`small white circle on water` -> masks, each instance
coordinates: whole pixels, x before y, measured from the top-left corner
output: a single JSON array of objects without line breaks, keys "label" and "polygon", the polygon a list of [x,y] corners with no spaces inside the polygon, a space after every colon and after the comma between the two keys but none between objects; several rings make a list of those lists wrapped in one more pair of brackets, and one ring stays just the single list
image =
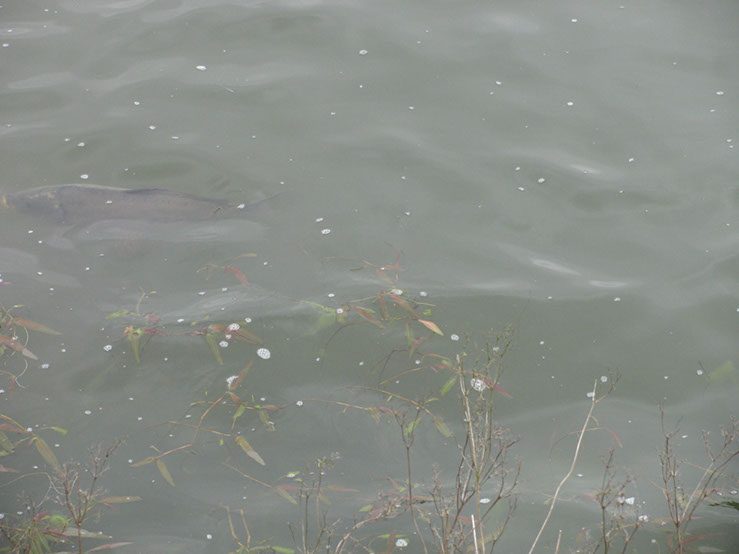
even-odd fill
[{"label": "small white circle on water", "polygon": [[112,350],[112,345],[108,344],[103,347],[103,348],[105,352]]},{"label": "small white circle on water", "polygon": [[450,337],[450,339],[454,341],[458,341],[460,337],[456,334],[451,334]]},{"label": "small white circle on water", "polygon": [[207,69],[206,66],[202,65],[198,65],[197,67],[196,65],[196,69],[200,71],[205,71]]},{"label": "small white circle on water", "polygon": [[327,228],[322,230],[321,229],[321,234],[325,235],[330,234],[331,230],[332,229]]},{"label": "small white circle on water", "polygon": [[299,400],[297,401],[296,402],[296,406],[300,407],[303,406],[303,401]]},{"label": "small white circle on water", "polygon": [[233,323],[228,326],[228,330],[231,331],[235,331],[240,329],[240,325],[237,323]]},{"label": "small white circle on water", "polygon": [[401,548],[408,546],[408,542],[406,539],[400,538],[396,540],[395,545],[396,547]]},{"label": "small white circle on water", "polygon": [[359,55],[367,55],[368,51],[364,49],[363,49],[359,51]]},{"label": "small white circle on water", "polygon": [[261,348],[257,350],[257,355],[263,359],[269,359],[271,356],[271,352],[266,348]]},{"label": "small white circle on water", "polygon": [[229,342],[225,340],[224,340],[220,342],[219,345],[222,348],[226,348],[229,346]]}]

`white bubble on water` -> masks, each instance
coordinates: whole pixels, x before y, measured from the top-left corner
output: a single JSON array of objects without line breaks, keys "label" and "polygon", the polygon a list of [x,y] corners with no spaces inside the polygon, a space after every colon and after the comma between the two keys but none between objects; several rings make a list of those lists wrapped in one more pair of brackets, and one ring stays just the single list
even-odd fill
[{"label": "white bubble on water", "polygon": [[451,340],[454,341],[458,341],[460,337],[456,334],[451,334],[450,337]]},{"label": "white bubble on water", "polygon": [[361,55],[363,56],[368,54],[368,51],[364,49],[363,49],[359,51],[359,55]]},{"label": "white bubble on water", "polygon": [[397,296],[401,296],[403,293],[404,292],[400,289],[396,288],[391,290],[391,293]]},{"label": "white bubble on water", "polygon": [[237,323],[233,323],[228,326],[228,330],[231,331],[235,331],[240,329],[240,325]]},{"label": "white bubble on water", "polygon": [[196,65],[196,69],[200,71],[205,71],[207,69],[206,66],[202,65],[198,65],[197,67]]},{"label": "white bubble on water", "polygon": [[321,234],[326,235],[331,233],[331,229],[327,228],[326,228],[322,230],[321,229]]},{"label": "white bubble on water", "polygon": [[423,297],[427,297],[428,295],[429,294],[425,291],[420,291],[419,294],[419,296]]},{"label": "white bubble on water", "polygon": [[395,545],[396,547],[401,548],[407,547],[409,543],[408,542],[406,539],[400,538],[396,540]]},{"label": "white bubble on water", "polygon": [[229,346],[229,342],[225,340],[219,342],[219,346],[222,348],[226,348]]},{"label": "white bubble on water", "polygon": [[296,406],[301,407],[303,406],[303,401],[299,400],[297,401],[296,402]]},{"label": "white bubble on water", "polygon": [[271,353],[268,349],[264,348],[261,348],[257,350],[257,355],[263,359],[268,359],[271,357]]},{"label": "white bubble on water", "polygon": [[105,352],[112,350],[112,345],[108,344],[103,347],[103,348]]}]

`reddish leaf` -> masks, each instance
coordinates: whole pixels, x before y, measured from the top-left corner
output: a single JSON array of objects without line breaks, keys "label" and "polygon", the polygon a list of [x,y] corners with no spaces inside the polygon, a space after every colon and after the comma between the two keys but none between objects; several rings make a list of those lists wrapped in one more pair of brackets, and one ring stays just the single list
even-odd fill
[{"label": "reddish leaf", "polygon": [[440,329],[434,322],[426,320],[420,319],[418,319],[418,322],[422,324],[435,333],[439,335],[443,336],[443,332]]},{"label": "reddish leaf", "polygon": [[359,307],[355,306],[351,306],[358,314],[366,320],[375,325],[381,328],[384,328],[384,325],[374,317],[373,317],[369,311]]},{"label": "reddish leaf", "polygon": [[13,318],[13,323],[20,325],[28,329],[52,335],[61,335],[61,333],[44,325],[25,319],[15,317],[17,318]]},{"label": "reddish leaf", "polygon": [[239,267],[235,266],[227,266],[224,268],[224,272],[231,272],[245,287],[249,287],[249,282],[243,271]]},{"label": "reddish leaf", "polygon": [[418,319],[418,315],[416,312],[406,300],[392,293],[388,293],[398,305],[410,313]]},{"label": "reddish leaf", "polygon": [[20,342],[4,335],[0,335],[0,344],[4,344],[8,346],[14,350],[29,358],[34,360],[38,360],[38,358]]}]

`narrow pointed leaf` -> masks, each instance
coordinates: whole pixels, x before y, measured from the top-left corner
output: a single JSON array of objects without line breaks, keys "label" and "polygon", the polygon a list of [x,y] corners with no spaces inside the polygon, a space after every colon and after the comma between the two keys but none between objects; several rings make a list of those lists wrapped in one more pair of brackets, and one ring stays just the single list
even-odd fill
[{"label": "narrow pointed leaf", "polygon": [[437,325],[431,321],[420,319],[418,319],[418,322],[422,324],[435,333],[439,335],[443,336],[443,333]]},{"label": "narrow pointed leaf", "polygon": [[244,273],[239,267],[235,266],[226,266],[223,271],[230,272],[241,282],[244,287],[249,287],[249,281]]},{"label": "narrow pointed leaf", "polygon": [[55,455],[51,449],[45,441],[39,437],[35,437],[33,440],[37,450],[48,464],[57,472],[61,472],[61,467]]},{"label": "narrow pointed leaf", "polygon": [[454,376],[447,381],[441,389],[440,393],[442,397],[447,395],[446,394],[452,389],[456,382],[458,377]]},{"label": "narrow pointed leaf", "polygon": [[131,345],[135,360],[137,364],[140,364],[140,334],[137,333],[133,333],[129,335],[128,339]]},{"label": "narrow pointed leaf", "polygon": [[297,501],[283,488],[279,486],[275,487],[274,488],[275,492],[281,496],[283,498],[287,500],[293,504],[297,505]]},{"label": "narrow pointed leaf", "polygon": [[389,293],[389,294],[398,305],[416,317],[418,317],[418,314],[416,312],[406,300],[395,294]]},{"label": "narrow pointed leaf", "polygon": [[378,293],[378,303],[380,308],[380,312],[383,320],[387,321],[390,317],[389,313],[384,297],[383,293]]},{"label": "narrow pointed leaf", "polygon": [[245,379],[254,361],[250,360],[249,362],[234,380],[230,384],[228,388],[230,390],[234,390],[240,386]]},{"label": "narrow pointed leaf", "polygon": [[232,425],[236,423],[236,420],[242,416],[246,409],[246,405],[240,405],[237,409],[233,416],[233,423]]},{"label": "narrow pointed leaf", "polygon": [[384,325],[380,321],[373,317],[369,311],[362,308],[355,306],[351,307],[362,317],[366,320],[380,328],[384,328]]},{"label": "narrow pointed leaf", "polygon": [[242,340],[246,342],[258,344],[262,344],[264,341],[259,337],[243,327],[239,329],[234,331],[228,331],[235,339]]},{"label": "narrow pointed leaf", "polygon": [[415,341],[415,336],[409,322],[407,321],[406,320],[405,327],[405,337],[407,341],[407,344],[409,348],[412,346],[414,339]]},{"label": "narrow pointed leaf", "polygon": [[222,357],[216,336],[210,332],[205,333],[205,338],[216,360],[219,365],[223,365],[223,361]]},{"label": "narrow pointed leaf", "polygon": [[512,398],[512,395],[506,391],[503,387],[496,383],[494,386],[494,390],[502,394],[508,398]]},{"label": "narrow pointed leaf", "polygon": [[132,464],[131,465],[130,467],[138,467],[149,464],[150,463],[156,461],[154,460],[158,460],[158,456],[153,456]]},{"label": "narrow pointed leaf", "polygon": [[251,446],[243,436],[235,436],[235,441],[242,449],[245,453],[259,464],[264,466],[265,464],[264,460],[261,457]]},{"label": "narrow pointed leaf", "polygon": [[46,326],[26,319],[20,318],[13,318],[13,323],[20,325],[27,329],[36,331],[52,335],[60,335],[63,334],[51,328]]},{"label": "narrow pointed leaf", "polygon": [[83,538],[87,538],[108,539],[112,538],[112,537],[95,532],[88,531],[84,529],[79,529],[76,527],[72,527],[70,526],[62,532],[63,535],[69,537],[75,537],[80,536]]},{"label": "narrow pointed leaf", "polygon": [[110,496],[108,497],[104,497],[99,501],[105,504],[111,504],[128,503],[140,501],[143,499],[138,496]]},{"label": "narrow pointed leaf", "polygon": [[94,552],[114,549],[123,546],[134,544],[134,542],[123,542],[111,543],[104,545],[99,546],[86,551],[87,552]]},{"label": "narrow pointed leaf", "polygon": [[164,478],[174,488],[175,484],[165,464],[161,459],[157,459],[156,463],[157,467],[161,474]]},{"label": "narrow pointed leaf", "polygon": [[439,417],[434,417],[434,423],[437,429],[443,436],[448,438],[452,437],[452,432],[444,421]]},{"label": "narrow pointed leaf", "polygon": [[9,337],[0,334],[0,344],[4,344],[8,346],[14,350],[29,358],[34,360],[38,360],[37,356],[36,356],[21,343],[18,341]]},{"label": "narrow pointed leaf", "polygon": [[127,310],[122,310],[108,314],[105,318],[107,320],[113,319],[127,315],[136,315],[131,312]]}]

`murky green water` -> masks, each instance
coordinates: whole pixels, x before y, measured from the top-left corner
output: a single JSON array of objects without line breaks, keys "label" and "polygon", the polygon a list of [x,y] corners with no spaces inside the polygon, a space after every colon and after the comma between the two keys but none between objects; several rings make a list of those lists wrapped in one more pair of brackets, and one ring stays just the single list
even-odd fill
[{"label": "murky green water", "polygon": [[[707,463],[700,431],[718,432],[736,414],[739,314],[739,166],[736,159],[738,6],[733,2],[377,2],[60,1],[4,3],[0,9],[0,154],[2,194],[61,183],[92,183],[130,188],[162,187],[245,204],[278,194],[248,218],[169,222],[148,213],[143,221],[108,219],[64,228],[47,218],[0,213],[0,299],[5,311],[63,333],[16,332],[37,361],[6,349],[0,360],[0,412],[46,441],[60,461],[87,461],[87,447],[125,437],[101,483],[110,496],[141,496],[141,501],[102,508],[84,527],[130,544],[119,552],[234,552],[226,506],[243,541],[242,509],[255,545],[295,548],[303,516],[288,498],[317,478],[315,459],[329,457],[320,509],[335,526],[331,549],[378,498],[405,505],[406,459],[398,424],[381,409],[414,409],[410,401],[434,398],[427,406],[457,437],[443,437],[428,414],[416,429],[412,455],[416,496],[429,493],[436,463],[445,487],[454,481],[464,429],[456,388],[439,396],[452,371],[430,365],[464,350],[467,336],[479,345],[509,327],[513,341],[500,385],[512,396],[496,395],[495,415],[520,441],[510,453],[522,461],[517,510],[499,545],[502,552],[527,552],[547,512],[549,499],[569,466],[595,381],[620,373],[615,390],[598,405],[573,476],[565,486],[537,552],[552,552],[562,528],[561,550],[586,549],[584,527],[597,536],[600,512],[592,496],[602,484],[602,455],[615,446],[615,467],[635,477],[624,494],[647,520],[634,540],[639,553],[667,551],[658,448],[663,441],[657,405],[664,404],[669,425],[682,418],[675,442],[688,492]],[[46,472],[51,468],[25,435],[3,428],[11,441],[24,441],[1,460],[0,501],[4,521],[28,515],[28,495],[40,511],[60,512]],[[736,509],[705,505],[692,525],[700,546],[732,551],[737,547]],[[422,551],[408,511],[364,525],[356,534],[371,551],[385,551],[388,536],[409,541],[405,551]],[[252,362],[248,375],[225,405],[209,407],[227,391],[227,380]],[[233,322],[264,340],[259,345],[217,332]],[[736,503],[736,463],[730,463],[719,492]],[[135,462],[191,444],[162,457],[174,487],[153,463],[134,468]],[[264,465],[250,458],[234,437],[245,437]],[[441,337],[415,319],[431,320],[445,334]],[[206,339],[208,328],[223,363],[219,364]],[[399,289],[413,312],[389,295]],[[503,520],[496,508],[489,529]],[[429,524],[419,521],[430,546]],[[409,357],[406,323],[413,332]]]}]

